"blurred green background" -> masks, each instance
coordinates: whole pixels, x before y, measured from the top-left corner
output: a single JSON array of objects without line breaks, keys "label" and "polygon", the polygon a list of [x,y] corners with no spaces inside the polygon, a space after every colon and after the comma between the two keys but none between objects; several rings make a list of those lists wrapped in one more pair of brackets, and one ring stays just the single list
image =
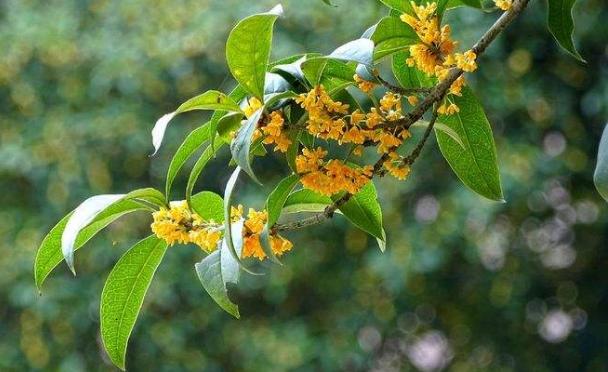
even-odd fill
[{"label": "blurred green background", "polygon": [[[481,58],[479,71],[468,79],[483,103],[494,128],[507,204],[484,201],[460,185],[432,141],[406,183],[384,178],[378,184],[389,242],[387,253],[380,254],[374,241],[339,218],[317,227],[289,234],[296,248],[284,259],[285,267],[268,266],[265,277],[246,276],[240,289],[241,320],[234,320],[216,306],[197,281],[192,265],[203,257],[195,247],[171,248],[151,287],[129,346],[127,364],[132,370],[245,370],[250,371],[313,370],[416,370],[493,371],[608,370],[608,212],[591,183],[599,135],[608,116],[608,7],[604,0],[584,0],[576,7],[577,41],[588,64],[580,64],[558,49],[545,28],[546,2],[535,0],[524,14]],[[50,227],[83,199],[97,193],[120,193],[144,186],[161,187],[170,156],[187,132],[206,120],[200,112],[177,118],[168,131],[168,140],[158,156],[151,158],[150,131],[155,119],[188,98],[207,89],[232,87],[224,59],[224,40],[238,18],[273,7],[275,1],[200,0],[162,1],[130,0],[53,1],[4,0],[0,6],[0,370],[47,370],[76,371],[112,369],[100,346],[98,306],[102,285],[113,263],[132,243],[149,234],[150,215],[132,215],[113,224],[77,254],[77,279],[62,264],[48,280],[40,297],[34,287],[32,269],[36,248]],[[358,36],[387,11],[374,0],[335,0],[337,8],[327,7],[319,0],[285,0],[286,16],[278,23],[273,52],[277,58],[304,51],[326,52]],[[461,45],[470,45],[497,16],[460,8],[447,16]],[[239,199],[247,205],[262,208],[264,195],[286,169],[283,161],[269,157],[261,168],[267,189],[241,182]],[[228,176],[225,153],[204,172],[197,188],[220,191]],[[175,198],[182,198],[183,178],[175,186]]]}]

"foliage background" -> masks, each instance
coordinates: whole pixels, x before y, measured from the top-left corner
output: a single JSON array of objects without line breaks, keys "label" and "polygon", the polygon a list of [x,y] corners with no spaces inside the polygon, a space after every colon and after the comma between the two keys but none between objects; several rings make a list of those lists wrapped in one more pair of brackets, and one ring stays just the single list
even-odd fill
[{"label": "foliage background", "polygon": [[[454,370],[602,370],[608,368],[608,286],[606,242],[608,237],[607,207],[592,187],[592,175],[599,136],[608,115],[608,26],[608,8],[603,0],[584,0],[575,9],[580,50],[589,63],[582,65],[558,50],[544,26],[546,4],[535,0],[517,23],[501,36],[481,60],[479,72],[469,79],[480,97],[494,127],[507,204],[483,201],[460,185],[432,142],[407,183],[386,179],[378,183],[390,248],[380,255],[374,242],[339,218],[321,226],[290,234],[297,248],[285,258],[285,267],[269,267],[266,277],[248,277],[240,291],[242,320],[235,320],[215,306],[196,279],[192,264],[203,257],[193,246],[171,249],[154,280],[129,346],[127,366],[139,370],[403,370],[448,367]],[[86,197],[98,193],[117,193],[148,185],[161,187],[170,155],[187,132],[205,120],[200,112],[181,116],[170,128],[168,146],[152,159],[149,131],[155,119],[189,97],[213,87],[231,88],[224,59],[224,39],[237,18],[274,6],[273,1],[201,0],[162,1],[118,0],[62,1],[6,0],[0,3],[0,348],[0,370],[106,370],[112,368],[101,351],[98,333],[98,304],[103,281],[123,250],[148,233],[149,215],[139,214],[115,223],[77,255],[78,279],[61,266],[49,279],[41,297],[35,289],[31,272],[35,251],[49,227]],[[278,23],[274,52],[276,58],[303,51],[326,51],[357,36],[387,11],[373,0],[335,0],[338,8],[325,7],[321,1],[285,0],[286,17]],[[447,16],[458,39],[468,46],[495,19],[495,15],[462,9]],[[205,171],[198,187],[219,191],[229,175],[222,157]],[[268,159],[261,175],[269,189],[286,166],[277,159]],[[260,208],[265,190],[241,183],[242,201]],[[174,189],[184,190],[183,178]]]}]

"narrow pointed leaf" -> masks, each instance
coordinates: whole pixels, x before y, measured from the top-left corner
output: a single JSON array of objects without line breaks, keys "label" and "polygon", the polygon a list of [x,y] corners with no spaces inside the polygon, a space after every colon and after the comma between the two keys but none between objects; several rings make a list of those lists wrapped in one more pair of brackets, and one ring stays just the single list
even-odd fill
[{"label": "narrow pointed leaf", "polygon": [[415,68],[407,65],[406,61],[409,56],[409,52],[396,52],[392,57],[392,70],[396,79],[403,88],[414,88],[429,87],[433,85],[433,81],[422,72]]},{"label": "narrow pointed leaf", "polygon": [[404,13],[412,14],[413,12],[412,5],[411,7],[410,1],[402,0],[379,0],[387,6],[393,9],[401,12]]},{"label": "narrow pointed leaf", "polygon": [[266,204],[268,215],[267,225],[271,227],[277,222],[281,214],[284,205],[292,190],[299,181],[299,176],[295,174],[292,174],[279,182],[268,198]]},{"label": "narrow pointed leaf", "polygon": [[222,197],[215,193],[208,191],[203,191],[192,196],[190,204],[194,212],[198,214],[202,218],[207,221],[212,220],[217,223],[224,223],[224,203]]},{"label": "narrow pointed leaf", "polygon": [[112,195],[97,195],[86,200],[77,207],[71,215],[67,222],[61,238],[61,249],[65,260],[71,271],[75,274],[73,254],[76,239],[80,231],[86,226],[94,220],[97,215],[112,204],[123,198],[126,194],[116,194]]},{"label": "narrow pointed leaf", "polygon": [[229,299],[226,288],[222,279],[221,272],[221,264],[220,260],[221,252],[219,248],[206,257],[200,262],[195,265],[195,270],[199,279],[205,290],[216,303],[224,310],[233,316],[238,319],[240,316],[238,306]]},{"label": "narrow pointed leaf", "polygon": [[[219,123],[229,112],[221,110],[216,110],[211,117],[209,124],[209,134],[211,142],[211,146],[215,149],[215,145],[216,135]],[[230,92],[229,97],[236,102],[242,101],[247,95],[247,91],[238,85]],[[237,115],[243,115],[241,112],[231,113]]]},{"label": "narrow pointed leaf", "polygon": [[287,213],[314,212],[322,212],[333,201],[328,197],[307,189],[301,189],[290,194],[284,204],[282,212]]},{"label": "narrow pointed leaf", "polygon": [[287,80],[280,75],[275,73],[266,73],[265,86],[264,93],[266,97],[269,94],[277,93],[281,93],[290,90],[291,86]]},{"label": "narrow pointed leaf", "polygon": [[284,64],[276,65],[273,70],[283,71],[300,80],[304,80],[304,75],[301,68],[302,63],[307,60],[307,56],[304,56],[299,59],[293,62],[288,64]]},{"label": "narrow pointed leaf", "polygon": [[[464,143],[457,132],[453,129],[445,124],[436,122],[434,125],[434,130],[442,132],[449,136],[461,146],[464,151],[466,148]],[[428,121],[419,120],[411,126],[414,127],[428,127],[429,123]]]},{"label": "narrow pointed leaf", "polygon": [[257,127],[258,121],[260,120],[263,110],[260,109],[250,117],[240,129],[237,135],[231,144],[231,150],[233,158],[239,167],[243,169],[252,179],[258,183],[260,183],[254,173],[251,167],[251,160],[250,153],[253,135]]},{"label": "narrow pointed leaf", "polygon": [[178,114],[185,112],[196,110],[219,110],[236,112],[240,112],[240,108],[234,100],[225,94],[217,91],[212,90],[192,98],[180,105],[176,111],[165,115],[158,120],[152,130],[152,140],[155,151],[152,155],[157,153],[162,143],[166,129],[170,121]]},{"label": "narrow pointed leaf", "polygon": [[188,205],[192,205],[191,197],[195,185],[197,180],[204,168],[207,164],[213,157],[216,152],[222,147],[220,146],[216,147],[214,151],[210,144],[204,151],[199,158],[195,164],[189,176],[186,189],[186,198]]},{"label": "narrow pointed leaf", "polygon": [[[63,259],[61,247],[61,237],[68,221],[72,214],[70,213],[57,223],[46,236],[40,246],[37,253],[34,265],[34,270],[35,282],[38,290],[41,290],[43,283],[50,273],[60,264]],[[148,210],[148,208],[135,201],[129,200],[122,200],[115,203],[99,214],[94,221],[80,231],[76,239],[74,246],[74,251],[79,249],[100,231],[112,222],[124,215],[135,211]]]},{"label": "narrow pointed leaf", "polygon": [[246,268],[241,259],[240,254],[237,250],[234,243],[234,238],[232,234],[231,223],[231,217],[232,195],[241,170],[238,165],[231,175],[226,185],[224,196],[224,231],[225,231],[223,240],[227,246],[230,253],[238,264],[247,272],[254,275],[258,275],[258,274]]},{"label": "narrow pointed leaf", "polygon": [[124,197],[124,199],[130,199],[141,200],[149,203],[159,207],[162,207],[166,205],[166,199],[165,195],[161,192],[153,188],[141,188],[143,189],[138,189],[128,193]]},{"label": "narrow pointed leaf", "polygon": [[461,181],[473,191],[491,200],[502,201],[503,197],[497,162],[497,156],[491,127],[479,102],[470,89],[465,87],[462,93],[462,97],[452,97],[453,101],[459,107],[460,112],[447,116],[440,116],[438,120],[455,131],[464,143],[465,149],[451,137],[442,131],[436,131],[436,135],[441,152]]},{"label": "narrow pointed leaf", "polygon": [[576,0],[548,0],[548,26],[551,33],[562,48],[579,60],[585,62],[576,49],[573,40],[574,26],[574,22],[572,14]]},{"label": "narrow pointed leaf", "polygon": [[[236,289],[240,276],[240,267],[239,262],[235,260],[228,245],[226,240],[223,240],[221,246],[221,253],[220,257],[222,280],[228,296]],[[243,243],[243,235],[244,220],[240,218],[237,222],[231,223],[231,233],[234,249],[238,257],[242,256]]]},{"label": "narrow pointed leaf", "polygon": [[144,298],[153,277],[167,249],[167,244],[153,235],[140,241],[124,254],[111,271],[107,279],[102,292],[100,306],[100,327],[103,344],[112,362],[121,369],[125,370],[125,358],[128,341],[142,306]]},{"label": "narrow pointed leaf", "polygon": [[608,124],[604,129],[600,142],[598,151],[597,160],[596,166],[594,174],[594,183],[600,195],[608,202]]},{"label": "narrow pointed leaf", "polygon": [[172,185],[178,173],[184,165],[203,144],[209,140],[210,128],[209,122],[191,132],[186,138],[174,155],[168,169],[166,180],[165,193],[167,198],[169,198]]},{"label": "narrow pointed leaf", "polygon": [[279,5],[269,12],[260,14],[253,15],[242,20],[233,28],[229,35],[226,47],[226,56],[228,65],[231,72],[234,77],[244,89],[256,97],[263,99],[265,83],[265,76],[268,66],[272,41],[273,26],[276,20],[282,13],[282,7]]},{"label": "narrow pointed leaf", "polygon": [[372,181],[370,181],[356,194],[352,196],[348,202],[339,208],[345,217],[352,223],[364,231],[379,239],[384,240],[381,208],[378,201],[376,189]]},{"label": "narrow pointed leaf", "polygon": [[408,25],[395,16],[387,16],[380,20],[371,36],[371,40],[375,43],[374,59],[377,60],[383,57],[391,54],[397,51],[406,49],[410,45],[419,42],[420,40],[415,31]]},{"label": "narrow pointed leaf", "polygon": [[335,49],[328,57],[328,58],[360,63],[360,64],[371,65],[373,64],[373,59],[374,43],[372,40],[365,38],[361,38],[349,42]]}]

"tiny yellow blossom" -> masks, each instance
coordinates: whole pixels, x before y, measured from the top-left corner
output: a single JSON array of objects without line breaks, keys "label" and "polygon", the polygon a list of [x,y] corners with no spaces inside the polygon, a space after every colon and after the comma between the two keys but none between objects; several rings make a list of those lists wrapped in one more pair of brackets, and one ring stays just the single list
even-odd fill
[{"label": "tiny yellow blossom", "polygon": [[512,6],[512,0],[494,0],[494,2],[498,8],[499,8],[504,11],[508,11]]},{"label": "tiny yellow blossom", "polygon": [[263,105],[261,101],[255,97],[252,97],[248,99],[247,103],[243,109],[243,111],[248,119],[249,118],[250,118],[254,113],[260,109]]},{"label": "tiny yellow blossom", "polygon": [[357,87],[362,91],[366,93],[368,93],[372,91],[378,85],[374,83],[374,82],[366,80],[361,77],[357,74],[356,73],[353,77],[354,81],[357,83]]}]

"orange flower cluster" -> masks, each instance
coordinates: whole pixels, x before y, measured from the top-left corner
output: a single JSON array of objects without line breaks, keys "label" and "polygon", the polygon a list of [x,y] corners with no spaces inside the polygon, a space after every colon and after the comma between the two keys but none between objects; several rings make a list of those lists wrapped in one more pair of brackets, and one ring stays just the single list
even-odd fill
[{"label": "orange flower cluster", "polygon": [[254,138],[260,135],[258,130],[261,130],[264,136],[263,144],[275,144],[274,151],[279,151],[285,153],[291,144],[291,141],[284,130],[284,119],[282,115],[279,111],[273,111],[265,120],[261,122],[261,128],[256,131]]},{"label": "orange flower cluster", "polygon": [[391,175],[400,180],[405,180],[410,172],[410,168],[409,164],[404,163],[402,158],[394,151],[389,153],[389,159],[383,165]]},{"label": "orange flower cluster", "polygon": [[[244,225],[243,233],[244,243],[242,254],[243,258],[253,257],[263,261],[267,257],[263,250],[260,240],[260,236],[267,221],[267,210],[256,211],[250,207]],[[293,246],[291,242],[285,238],[277,234],[271,234],[269,239],[272,251],[275,255],[280,256],[291,250]],[[236,220],[241,219],[243,212],[243,208],[241,204],[236,208],[232,206],[231,213],[231,219]]]},{"label": "orange flower cluster", "polygon": [[[348,115],[348,105],[333,100],[327,93],[322,85],[314,88],[309,93],[300,95],[296,100],[308,113],[309,117],[307,124],[307,129],[309,133],[319,138],[336,140],[340,143],[349,143],[361,145],[368,141],[378,145],[378,153],[386,153],[393,147],[398,147],[409,135],[407,129],[396,134],[393,129],[377,127],[381,124],[393,122],[404,118],[403,114],[400,95],[388,91],[380,101],[380,108],[372,108],[369,113],[363,113],[357,109]],[[349,116],[350,120],[346,120]]]},{"label": "orange flower cluster", "polygon": [[[264,136],[263,144],[275,144],[274,150],[285,153],[292,142],[284,131],[284,118],[280,111],[272,111],[269,115],[265,115],[259,123],[258,122],[259,127],[254,133],[253,138],[254,140]],[[258,110],[263,107],[263,103],[254,97],[250,97],[243,109],[243,111],[248,119]]]},{"label": "orange flower cluster", "polygon": [[153,213],[153,217],[154,221],[151,225],[152,232],[159,238],[164,240],[170,245],[177,243],[185,244],[192,243],[197,245],[205,251],[210,252],[217,248],[217,244],[221,238],[221,225],[212,220],[208,221],[204,221],[200,216],[189,209],[187,204],[184,200],[183,202],[172,202],[169,209],[163,208]]},{"label": "orange flower cluster", "polygon": [[301,176],[301,182],[304,187],[317,192],[323,195],[330,196],[342,191],[346,191],[353,194],[357,193],[372,177],[373,168],[369,165],[362,168],[351,168],[342,161],[334,159],[325,162],[324,158],[328,152],[319,147],[316,150],[311,150],[304,148],[302,154],[296,157],[296,163],[297,171]]},{"label": "orange flower cluster", "polygon": [[361,77],[357,74],[356,73],[353,77],[354,80],[360,90],[366,93],[368,93],[375,89],[377,85],[374,82],[366,80]]},{"label": "orange flower cluster", "polygon": [[[441,81],[447,77],[450,69],[456,67],[466,72],[472,72],[477,69],[476,54],[470,50],[464,53],[455,53],[455,49],[458,43],[451,39],[451,29],[449,25],[440,26],[440,21],[437,15],[437,3],[433,2],[425,5],[418,5],[413,1],[411,2],[415,15],[405,14],[401,15],[401,20],[413,28],[422,42],[409,46],[410,57],[406,60],[409,67],[415,67],[430,76],[435,76]],[[458,112],[459,108],[455,104],[446,99],[438,109],[438,113],[449,115]],[[460,76],[451,86],[448,93],[454,95],[461,95],[461,91],[465,83],[464,77]],[[510,0],[497,0],[501,2]]]},{"label": "orange flower cluster", "polygon": [[[357,145],[353,151],[353,155],[361,155],[364,144],[376,146],[378,153],[393,156],[399,156],[394,152],[405,140],[411,136],[407,129],[397,129],[397,126],[383,125],[393,123],[404,118],[402,107],[402,96],[388,91],[381,99],[378,107],[372,108],[368,113],[364,113],[357,109],[349,114],[347,105],[333,100],[325,90],[323,86],[317,86],[307,93],[299,96],[296,100],[307,112],[309,116],[307,126],[309,133],[317,137],[336,140],[340,143],[349,143]],[[338,192],[345,191],[355,193],[368,182],[373,168],[369,166],[359,169],[350,167],[338,160],[325,161],[326,151],[320,148],[315,150],[305,149],[296,159],[297,172],[302,175],[301,181],[304,187],[314,190],[324,195],[332,195]],[[393,175],[399,178],[405,178],[405,172],[402,168],[387,163],[393,170],[386,169]]]}]

